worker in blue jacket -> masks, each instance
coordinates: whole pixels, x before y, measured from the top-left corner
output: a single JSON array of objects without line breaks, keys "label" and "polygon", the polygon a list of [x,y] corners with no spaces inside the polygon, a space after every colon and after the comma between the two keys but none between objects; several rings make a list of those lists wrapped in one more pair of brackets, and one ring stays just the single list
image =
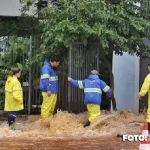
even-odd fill
[{"label": "worker in blue jacket", "polygon": [[98,75],[99,75],[98,71],[94,70],[92,70],[90,76],[89,74],[88,79],[82,80],[75,80],[69,77],[68,76],[68,81],[76,87],[79,87],[80,89],[84,89],[85,96],[84,101],[84,102],[87,107],[89,118],[88,116],[88,121],[84,124],[84,128],[90,125],[90,123],[94,120],[99,116],[100,116],[100,108],[101,100],[102,90],[107,93],[107,96],[110,97],[111,97],[112,93],[112,91],[108,85],[102,80],[100,79]]},{"label": "worker in blue jacket", "polygon": [[53,115],[53,114],[55,107],[57,99],[58,87],[58,78],[57,74],[56,69],[59,65],[60,63],[60,59],[56,56],[55,56],[50,59],[50,62],[46,60],[44,63],[44,65],[41,70],[40,87],[41,92],[42,90],[43,101],[41,109],[41,117],[44,118],[48,117],[49,116]]}]

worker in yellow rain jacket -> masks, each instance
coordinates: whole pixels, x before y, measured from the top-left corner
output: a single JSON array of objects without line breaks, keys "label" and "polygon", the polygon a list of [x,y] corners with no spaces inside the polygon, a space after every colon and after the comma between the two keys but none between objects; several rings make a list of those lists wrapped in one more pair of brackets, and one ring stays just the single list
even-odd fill
[{"label": "worker in yellow rain jacket", "polygon": [[144,82],[139,93],[139,99],[140,101],[141,97],[145,96],[147,92],[148,94],[148,107],[146,120],[148,124],[148,129],[150,132],[150,64],[148,64],[148,69],[149,73],[144,80]]},{"label": "worker in yellow rain jacket", "polygon": [[97,76],[99,75],[98,71],[94,70],[92,70],[90,75],[89,75],[87,79],[83,80],[75,80],[69,77],[68,76],[68,81],[75,86],[81,88],[79,89],[84,89],[85,98],[84,99],[84,103],[86,104],[88,112],[89,118],[88,116],[88,121],[84,124],[84,128],[90,125],[90,123],[96,119],[96,118],[100,116],[100,108],[101,100],[102,90],[108,94],[106,95],[110,98],[112,95],[112,91],[108,85],[102,80]]},{"label": "worker in yellow rain jacket", "polygon": [[48,117],[49,116],[53,115],[57,99],[58,87],[58,78],[56,70],[57,67],[59,66],[60,60],[57,56],[55,56],[50,59],[50,62],[46,60],[44,63],[44,65],[41,70],[40,87],[41,92],[42,90],[43,101],[41,109],[41,116],[43,119]]},{"label": "worker in yellow rain jacket", "polygon": [[12,127],[14,124],[15,120],[17,116],[16,115],[17,112],[23,109],[23,93],[21,85],[18,79],[19,78],[21,74],[19,69],[17,68],[12,68],[11,73],[11,74],[12,75],[8,76],[5,86],[5,106],[4,110],[8,112],[8,123],[9,127]]}]

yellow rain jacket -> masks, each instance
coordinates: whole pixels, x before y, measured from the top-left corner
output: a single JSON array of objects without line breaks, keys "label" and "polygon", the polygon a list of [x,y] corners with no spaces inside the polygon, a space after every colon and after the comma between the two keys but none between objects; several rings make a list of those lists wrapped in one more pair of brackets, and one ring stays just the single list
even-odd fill
[{"label": "yellow rain jacket", "polygon": [[149,124],[150,122],[150,74],[148,74],[145,79],[143,84],[141,88],[141,90],[139,94],[141,96],[145,96],[145,95],[148,91],[148,105],[147,116],[146,120]]},{"label": "yellow rain jacket", "polygon": [[23,109],[23,104],[20,103],[23,103],[23,93],[20,82],[19,81],[16,76],[11,77],[10,75],[7,79],[5,86],[5,106],[4,110],[7,111],[18,111]]}]

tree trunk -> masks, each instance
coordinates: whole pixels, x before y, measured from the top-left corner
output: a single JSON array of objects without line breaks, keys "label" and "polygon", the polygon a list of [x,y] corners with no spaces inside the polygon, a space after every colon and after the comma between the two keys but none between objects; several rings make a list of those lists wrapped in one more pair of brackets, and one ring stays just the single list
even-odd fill
[{"label": "tree trunk", "polygon": [[112,68],[111,64],[105,55],[104,57],[103,55],[103,59],[105,63],[107,66],[109,72],[110,78],[110,86],[112,90],[112,94],[111,101],[112,99],[113,110],[117,110],[116,104],[116,100],[114,96],[114,76],[112,72]]}]

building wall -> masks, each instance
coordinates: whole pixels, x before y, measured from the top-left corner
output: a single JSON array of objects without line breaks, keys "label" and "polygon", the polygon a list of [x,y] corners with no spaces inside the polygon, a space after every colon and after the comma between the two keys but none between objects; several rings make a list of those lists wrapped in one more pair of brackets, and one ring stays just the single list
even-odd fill
[{"label": "building wall", "polygon": [[113,54],[113,64],[114,82],[114,94],[116,99],[117,105],[118,110],[122,111],[125,110],[130,110],[134,112],[134,113],[138,113],[139,111],[139,102],[138,98],[139,86],[139,61],[140,61],[139,57],[135,56],[131,56],[127,53],[123,53],[123,56],[121,56]]},{"label": "building wall", "polygon": [[[21,2],[20,4],[19,0],[0,0],[0,16],[20,16],[21,14],[20,10],[21,8]],[[35,13],[36,9],[35,5],[34,5],[30,8],[29,12],[26,13],[29,15],[33,15]]]}]

